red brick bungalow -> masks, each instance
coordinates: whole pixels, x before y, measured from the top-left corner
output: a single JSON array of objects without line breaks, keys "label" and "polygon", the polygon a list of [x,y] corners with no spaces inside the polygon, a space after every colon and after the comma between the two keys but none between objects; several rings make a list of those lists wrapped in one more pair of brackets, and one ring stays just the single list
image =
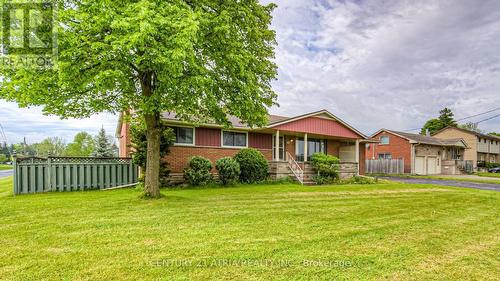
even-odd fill
[{"label": "red brick bungalow", "polygon": [[463,139],[459,138],[441,139],[433,137],[385,129],[382,129],[371,136],[374,139],[379,141],[365,146],[365,159],[404,159],[404,173],[424,175],[433,174],[461,174],[465,165],[463,157],[465,149],[469,148]]},{"label": "red brick bungalow", "polygon": [[[251,128],[242,123],[236,118],[230,118],[232,129],[226,129],[216,124],[206,124],[198,126],[183,122],[176,118],[175,114],[165,113],[162,117],[165,123],[174,129],[177,140],[166,159],[170,166],[173,179],[181,179],[183,170],[186,166],[189,159],[194,156],[202,156],[209,159],[214,163],[218,159],[228,156],[234,156],[240,149],[249,147],[260,150],[270,163],[271,176],[275,178],[286,176],[296,177],[301,182],[307,181],[307,175],[310,168],[307,162],[311,155],[317,152],[325,153],[339,157],[341,161],[341,177],[347,177],[364,173],[364,155],[363,150],[366,142],[371,141],[360,132],[326,110],[319,111],[293,117],[270,115],[268,124],[261,128]],[[120,157],[126,157],[130,155],[130,145],[129,125],[120,121],[117,130],[117,135],[120,139]]]}]

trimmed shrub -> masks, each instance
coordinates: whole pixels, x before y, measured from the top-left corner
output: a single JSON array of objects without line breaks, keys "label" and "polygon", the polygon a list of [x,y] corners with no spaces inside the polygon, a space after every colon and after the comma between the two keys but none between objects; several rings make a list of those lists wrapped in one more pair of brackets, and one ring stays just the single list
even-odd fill
[{"label": "trimmed shrub", "polygon": [[227,185],[238,181],[240,173],[240,166],[238,162],[232,158],[230,157],[225,157],[218,160],[217,160],[216,164],[216,168],[218,172],[219,178],[221,182],[223,185]]},{"label": "trimmed shrub", "polygon": [[360,176],[355,176],[353,177],[348,179],[342,180],[339,181],[339,184],[374,184],[378,182],[378,180],[377,178],[373,178]]},{"label": "trimmed shrub", "polygon": [[240,173],[240,181],[244,183],[254,183],[267,179],[269,166],[268,162],[264,156],[261,152],[255,149],[250,148],[240,150],[234,157],[234,161],[235,160],[239,163],[241,172]]},{"label": "trimmed shrub", "polygon": [[486,168],[489,169],[493,168],[500,167],[500,163],[498,163],[486,162],[485,165]]},{"label": "trimmed shrub", "polygon": [[206,185],[212,181],[212,173],[211,175],[212,164],[209,160],[200,156],[193,156],[189,161],[188,166],[184,170],[184,178],[190,185],[195,186]]},{"label": "trimmed shrub", "polygon": [[339,177],[339,166],[340,162],[338,158],[334,156],[328,155],[321,153],[314,153],[311,158],[311,163],[314,169],[318,173],[312,179],[319,185],[325,184],[329,184],[335,182]]}]

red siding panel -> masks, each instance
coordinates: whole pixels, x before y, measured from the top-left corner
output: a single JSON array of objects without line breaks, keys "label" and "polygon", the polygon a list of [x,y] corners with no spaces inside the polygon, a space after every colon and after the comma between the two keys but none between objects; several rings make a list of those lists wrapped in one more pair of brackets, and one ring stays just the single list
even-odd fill
[{"label": "red siding panel", "polygon": [[196,145],[203,146],[211,146],[220,147],[221,145],[221,130],[219,129],[207,128],[196,128],[195,139]]},{"label": "red siding panel", "polygon": [[279,126],[273,127],[274,129],[293,132],[307,133],[314,134],[337,137],[351,138],[355,139],[360,137],[358,134],[345,126],[334,120],[324,118],[312,117],[302,119],[292,122],[284,124]]},{"label": "red siding panel", "polygon": [[249,147],[253,148],[262,149],[272,149],[272,141],[273,143],[272,137],[274,137],[270,134],[253,133],[249,133],[248,137],[249,139],[248,141]]}]

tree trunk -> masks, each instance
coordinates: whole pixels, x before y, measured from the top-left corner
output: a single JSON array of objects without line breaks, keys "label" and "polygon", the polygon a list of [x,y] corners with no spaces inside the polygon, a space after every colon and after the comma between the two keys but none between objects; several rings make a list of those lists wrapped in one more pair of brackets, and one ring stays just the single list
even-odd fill
[{"label": "tree trunk", "polygon": [[146,125],[147,131],[146,138],[147,136],[147,151],[146,164],[145,179],[144,192],[146,197],[155,198],[159,198],[160,196],[159,180],[160,158],[160,132],[159,128],[160,116],[157,112],[152,114],[146,114],[144,117]]}]

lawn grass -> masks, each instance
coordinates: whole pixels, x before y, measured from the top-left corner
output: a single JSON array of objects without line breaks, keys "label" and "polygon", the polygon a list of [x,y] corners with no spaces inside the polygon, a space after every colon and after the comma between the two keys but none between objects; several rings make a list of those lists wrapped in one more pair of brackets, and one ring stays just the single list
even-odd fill
[{"label": "lawn grass", "polygon": [[498,180],[494,179],[469,178],[465,178],[455,177],[451,175],[450,176],[436,175],[418,175],[400,174],[396,175],[386,174],[373,174],[369,176],[371,176],[376,177],[374,176],[381,177],[393,177],[406,178],[425,179],[429,179],[444,180],[453,181],[470,182],[481,183],[500,184],[500,177]]},{"label": "lawn grass", "polygon": [[500,184],[500,178],[499,180],[491,179],[484,179],[468,178],[464,178],[449,176],[432,175],[429,175],[425,176],[409,176],[412,178],[422,178],[433,179],[442,180],[455,181],[468,182],[483,183]]},{"label": "lawn grass", "polygon": [[9,170],[13,169],[13,166],[12,165],[0,164],[0,170]]},{"label": "lawn grass", "polygon": [[162,199],[150,201],[139,199],[140,192],[133,189],[11,196],[11,178],[0,180],[0,280],[298,280],[372,280],[376,279],[409,280],[497,280],[500,275],[500,262],[498,255],[500,248],[500,193],[496,192],[425,185],[409,185],[394,183],[321,187],[306,187],[293,184],[210,189],[164,190]]},{"label": "lawn grass", "polygon": [[500,178],[500,173],[493,173],[483,172],[479,172],[475,174],[482,177],[491,177]]}]

